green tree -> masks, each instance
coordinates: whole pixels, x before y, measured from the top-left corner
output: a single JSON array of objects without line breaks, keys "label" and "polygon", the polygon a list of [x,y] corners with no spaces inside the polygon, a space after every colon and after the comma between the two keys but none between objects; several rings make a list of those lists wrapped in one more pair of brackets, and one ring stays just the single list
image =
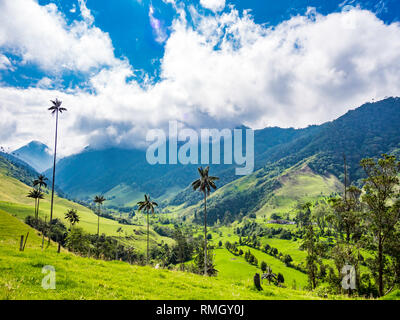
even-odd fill
[{"label": "green tree", "polygon": [[265,272],[268,266],[267,265],[265,261],[262,261],[260,266],[262,271]]},{"label": "green tree", "polygon": [[278,284],[284,283],[285,280],[283,274],[279,272],[277,276],[277,280]]},{"label": "green tree", "polygon": [[380,297],[384,295],[384,283],[385,253],[388,248],[388,244],[399,222],[400,206],[399,182],[400,164],[394,156],[383,154],[381,158],[376,161],[370,158],[361,160],[361,164],[367,177],[364,181],[365,182],[364,189],[365,193],[362,196],[362,200],[367,204],[369,211],[367,216],[368,230],[370,234],[370,243],[376,248],[377,252],[375,259],[378,271],[378,289]]},{"label": "green tree", "polygon": [[207,248],[208,250],[207,243],[207,196],[210,194],[211,188],[216,189],[215,181],[220,179],[217,177],[209,176],[209,165],[204,169],[201,167],[198,168],[198,173],[199,171],[200,178],[192,182],[192,186],[194,191],[198,190],[198,191],[203,193],[204,197],[204,239],[205,243],[204,248],[204,275],[207,276]]},{"label": "green tree", "polygon": [[76,227],[75,226],[68,234],[66,240],[66,247],[73,252],[76,251],[82,254],[83,254],[87,253],[90,247],[90,244],[89,235],[84,232],[82,228]]},{"label": "green tree", "polygon": [[[39,192],[41,192],[43,186],[45,189],[47,186],[47,185],[46,181],[48,180],[44,175],[40,174],[37,179],[36,178],[33,182],[33,186],[38,188]],[[37,204],[37,209],[36,207],[37,215],[36,215],[38,218],[39,214],[39,203],[40,199],[38,197]]]},{"label": "green tree", "polygon": [[44,199],[44,196],[42,192],[41,192],[37,189],[33,189],[31,190],[30,190],[27,196],[28,197],[35,199],[35,218],[37,221],[38,217],[38,209],[37,211],[39,199]]},{"label": "green tree", "polygon": [[80,221],[80,218],[78,214],[76,209],[69,209],[65,214],[65,219],[69,221],[70,225],[70,229],[72,230],[72,226],[73,226]]},{"label": "green tree", "polygon": [[101,211],[101,207],[104,201],[106,201],[106,199],[101,195],[97,196],[95,196],[94,200],[93,200],[96,205],[97,203],[97,207],[98,225],[97,232],[97,236],[98,238],[100,234],[99,233],[100,217]]},{"label": "green tree", "polygon": [[303,247],[307,250],[306,267],[310,285],[312,289],[316,289],[317,281],[318,263],[320,262],[319,255],[319,239],[316,235],[314,231],[312,224],[309,224],[306,228],[306,232],[303,241]]},{"label": "green tree", "polygon": [[271,268],[269,267],[267,267],[266,272],[262,275],[262,279],[266,279],[270,285],[271,281],[272,282],[277,280],[277,275],[274,273],[273,272]]},{"label": "green tree", "polygon": [[145,194],[144,196],[145,200],[144,201],[140,201],[137,203],[139,212],[140,211],[144,211],[147,215],[147,255],[146,259],[147,265],[149,262],[149,217],[150,211],[153,215],[154,213],[154,208],[159,205],[158,204],[150,199],[150,196],[149,196]]}]

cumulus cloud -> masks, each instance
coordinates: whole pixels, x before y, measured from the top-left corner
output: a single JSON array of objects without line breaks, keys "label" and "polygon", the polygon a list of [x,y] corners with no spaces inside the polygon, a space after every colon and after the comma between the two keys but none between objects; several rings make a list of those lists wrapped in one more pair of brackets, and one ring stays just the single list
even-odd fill
[{"label": "cumulus cloud", "polygon": [[225,6],[225,0],[200,0],[200,4],[204,7],[211,10],[215,12],[221,11]]},{"label": "cumulus cloud", "polygon": [[284,127],[301,127],[334,119],[348,110],[371,100],[393,95],[398,97],[400,89],[400,25],[396,23],[386,25],[371,12],[356,8],[324,16],[311,9],[304,15],[296,16],[274,27],[266,27],[255,23],[250,15],[232,9],[228,12],[207,16],[197,15],[195,25],[190,25],[183,14],[172,23],[171,34],[165,44],[165,53],[161,63],[160,80],[156,83],[136,81],[133,67],[126,61],[121,61],[112,56],[111,61],[115,61],[110,67],[101,69],[89,79],[90,91],[78,88],[64,90],[42,87],[22,89],[0,86],[1,115],[5,114],[11,123],[15,123],[13,134],[1,140],[17,147],[33,139],[43,141],[51,146],[53,137],[53,121],[47,110],[49,99],[60,98],[69,110],[60,118],[60,150],[64,155],[75,152],[89,144],[96,147],[116,145],[126,147],[143,147],[148,128],[167,128],[168,121],[174,119],[179,120],[183,126],[198,128],[221,128],[244,124],[254,128],[277,125]]},{"label": "cumulus cloud", "polygon": [[107,33],[102,32],[99,28],[92,26],[93,19],[83,0],[79,1],[83,21],[76,21],[69,26],[66,22],[63,15],[53,3],[43,6],[32,0],[0,1],[0,47],[21,57],[24,63],[33,63],[50,72],[57,72],[64,69],[85,72],[91,69],[107,65],[112,65],[117,62],[114,56],[112,43]]}]

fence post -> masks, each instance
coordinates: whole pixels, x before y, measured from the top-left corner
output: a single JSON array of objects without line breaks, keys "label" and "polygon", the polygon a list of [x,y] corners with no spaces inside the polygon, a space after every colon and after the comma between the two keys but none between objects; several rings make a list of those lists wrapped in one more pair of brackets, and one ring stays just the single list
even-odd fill
[{"label": "fence post", "polygon": [[20,251],[23,251],[24,235],[21,235],[20,244]]}]

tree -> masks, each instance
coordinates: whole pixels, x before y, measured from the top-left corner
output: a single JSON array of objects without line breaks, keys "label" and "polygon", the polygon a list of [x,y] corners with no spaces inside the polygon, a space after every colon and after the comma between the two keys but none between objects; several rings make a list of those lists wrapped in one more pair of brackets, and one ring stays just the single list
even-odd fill
[{"label": "tree", "polygon": [[65,111],[67,111],[67,109],[63,107],[61,107],[62,101],[61,101],[57,99],[55,101],[51,100],[51,101],[53,105],[47,109],[52,112],[51,113],[56,115],[55,139],[55,140],[53,168],[52,183],[51,205],[50,210],[50,225],[52,220],[53,214],[54,191],[55,183],[55,178],[56,162],[57,144],[58,124],[58,115]]},{"label": "tree", "polygon": [[97,206],[98,224],[97,233],[97,237],[99,237],[99,224],[100,220],[101,206],[106,199],[105,200],[104,196],[100,195],[101,196],[95,196],[94,200],[93,200],[95,204],[97,204],[98,208]]},{"label": "tree", "polygon": [[[36,187],[38,187],[39,192],[41,192],[42,187],[46,188],[47,186],[47,185],[46,181],[48,180],[44,175],[40,174],[37,179],[36,178],[33,182],[33,186]],[[36,207],[37,214],[37,218],[39,215],[39,200],[41,199],[38,199],[37,202],[37,209]]]},{"label": "tree", "polygon": [[204,251],[204,275],[207,276],[207,248],[208,250],[207,243],[207,196],[210,194],[211,188],[216,189],[215,181],[220,179],[218,177],[210,176],[208,175],[209,171],[209,165],[204,169],[201,167],[198,168],[198,173],[199,171],[200,178],[191,183],[194,191],[198,190],[203,193],[204,197],[204,238],[205,242]]},{"label": "tree", "polygon": [[90,247],[90,244],[89,235],[84,232],[82,228],[76,227],[71,230],[68,234],[66,240],[66,245],[69,250],[74,251],[81,252],[79,253],[83,254],[87,253]]},{"label": "tree", "polygon": [[266,271],[268,266],[267,265],[265,261],[262,261],[260,266],[262,271],[263,271],[263,273]]},{"label": "tree", "polygon": [[144,201],[140,201],[136,204],[139,206],[138,209],[140,211],[145,211],[143,212],[147,213],[147,255],[146,260],[148,265],[149,262],[149,215],[150,211],[153,215],[154,213],[154,207],[158,206],[159,205],[155,202],[151,201],[150,196],[149,196],[145,194],[144,196],[145,200]]},{"label": "tree", "polygon": [[288,266],[289,266],[293,260],[291,256],[289,254],[285,254],[284,257],[283,261],[287,267]]},{"label": "tree", "polygon": [[316,289],[317,281],[318,263],[320,262],[319,255],[319,240],[314,231],[312,224],[311,224],[306,227],[306,232],[303,241],[303,247],[307,250],[306,267],[310,285],[312,289]]},{"label": "tree", "polygon": [[276,273],[275,275],[270,267],[267,267],[267,268],[266,272],[262,275],[262,279],[267,279],[267,280],[270,285],[271,281],[276,281],[277,279]]},{"label": "tree", "polygon": [[370,242],[376,248],[377,252],[375,259],[378,271],[378,289],[380,297],[384,295],[384,281],[385,253],[390,239],[394,233],[397,225],[399,224],[400,210],[400,195],[398,187],[399,183],[400,164],[394,156],[383,154],[381,158],[376,161],[370,158],[361,160],[361,164],[367,177],[364,181],[365,183],[364,188],[365,194],[362,195],[362,199],[367,205],[369,210],[367,219]]},{"label": "tree", "polygon": [[284,281],[284,277],[283,274],[279,272],[277,276],[277,281],[280,285],[280,283],[284,283],[285,279]]},{"label": "tree", "polygon": [[38,217],[38,209],[37,211],[39,199],[44,199],[44,196],[42,192],[41,192],[37,189],[33,189],[28,193],[27,197],[29,197],[35,199],[35,218],[37,221]]},{"label": "tree", "polygon": [[66,218],[69,222],[70,224],[70,228],[72,231],[72,226],[73,226],[80,221],[80,218],[78,214],[76,209],[69,209],[65,214],[65,220]]}]

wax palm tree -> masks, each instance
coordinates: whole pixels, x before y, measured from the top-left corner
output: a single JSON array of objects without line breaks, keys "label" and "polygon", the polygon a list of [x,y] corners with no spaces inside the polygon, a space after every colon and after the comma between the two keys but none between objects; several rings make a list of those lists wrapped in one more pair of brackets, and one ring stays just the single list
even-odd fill
[{"label": "wax palm tree", "polygon": [[207,276],[207,197],[210,193],[212,187],[214,190],[217,188],[214,181],[219,180],[219,177],[210,176],[208,175],[209,171],[209,165],[204,169],[201,167],[198,168],[198,173],[199,171],[200,178],[192,182],[192,186],[194,191],[198,190],[203,193],[204,197],[204,236],[205,240],[204,255],[204,275]]},{"label": "wax palm tree", "polygon": [[266,272],[262,275],[262,279],[267,279],[267,280],[270,285],[271,281],[276,281],[277,279],[277,277],[275,273],[273,273],[271,268],[269,267],[268,266]]},{"label": "wax palm tree", "polygon": [[65,219],[67,219],[70,223],[70,229],[72,229],[72,225],[73,226],[80,221],[80,218],[78,214],[76,209],[69,209],[65,214]]},{"label": "wax palm tree", "polygon": [[[36,187],[38,187],[39,192],[41,192],[42,187],[46,188],[47,186],[47,185],[46,181],[48,180],[44,175],[40,174],[37,179],[36,178],[33,182],[33,186]],[[37,210],[37,217],[39,214],[39,200],[41,199],[38,199],[37,202],[37,207],[36,212]]]},{"label": "wax palm tree", "polygon": [[61,107],[62,101],[61,101],[57,99],[55,101],[51,100],[50,101],[52,102],[52,106],[47,109],[52,112],[51,113],[56,115],[55,139],[54,156],[53,168],[52,185],[51,203],[50,214],[50,225],[51,225],[53,213],[54,192],[55,182],[55,176],[56,160],[57,144],[58,124],[58,115],[64,111],[67,111],[67,109],[63,107]]},{"label": "wax palm tree", "polygon": [[159,205],[156,202],[152,201],[151,202],[150,196],[149,196],[145,194],[144,196],[145,200],[144,201],[140,201],[136,204],[139,206],[138,209],[139,211],[143,211],[147,213],[147,255],[146,262],[148,265],[149,259],[149,215],[150,211],[153,215],[154,213],[154,207]]},{"label": "wax palm tree", "polygon": [[98,206],[98,214],[97,212],[98,218],[98,226],[97,235],[99,238],[99,225],[101,209],[101,206],[106,199],[105,200],[104,196],[100,195],[101,196],[95,196],[94,201]]},{"label": "wax palm tree", "polygon": [[39,199],[44,199],[43,193],[39,191],[40,190],[34,188],[28,193],[27,197],[29,197],[35,199],[35,218],[37,222],[38,216],[38,209],[37,211],[38,203]]}]

